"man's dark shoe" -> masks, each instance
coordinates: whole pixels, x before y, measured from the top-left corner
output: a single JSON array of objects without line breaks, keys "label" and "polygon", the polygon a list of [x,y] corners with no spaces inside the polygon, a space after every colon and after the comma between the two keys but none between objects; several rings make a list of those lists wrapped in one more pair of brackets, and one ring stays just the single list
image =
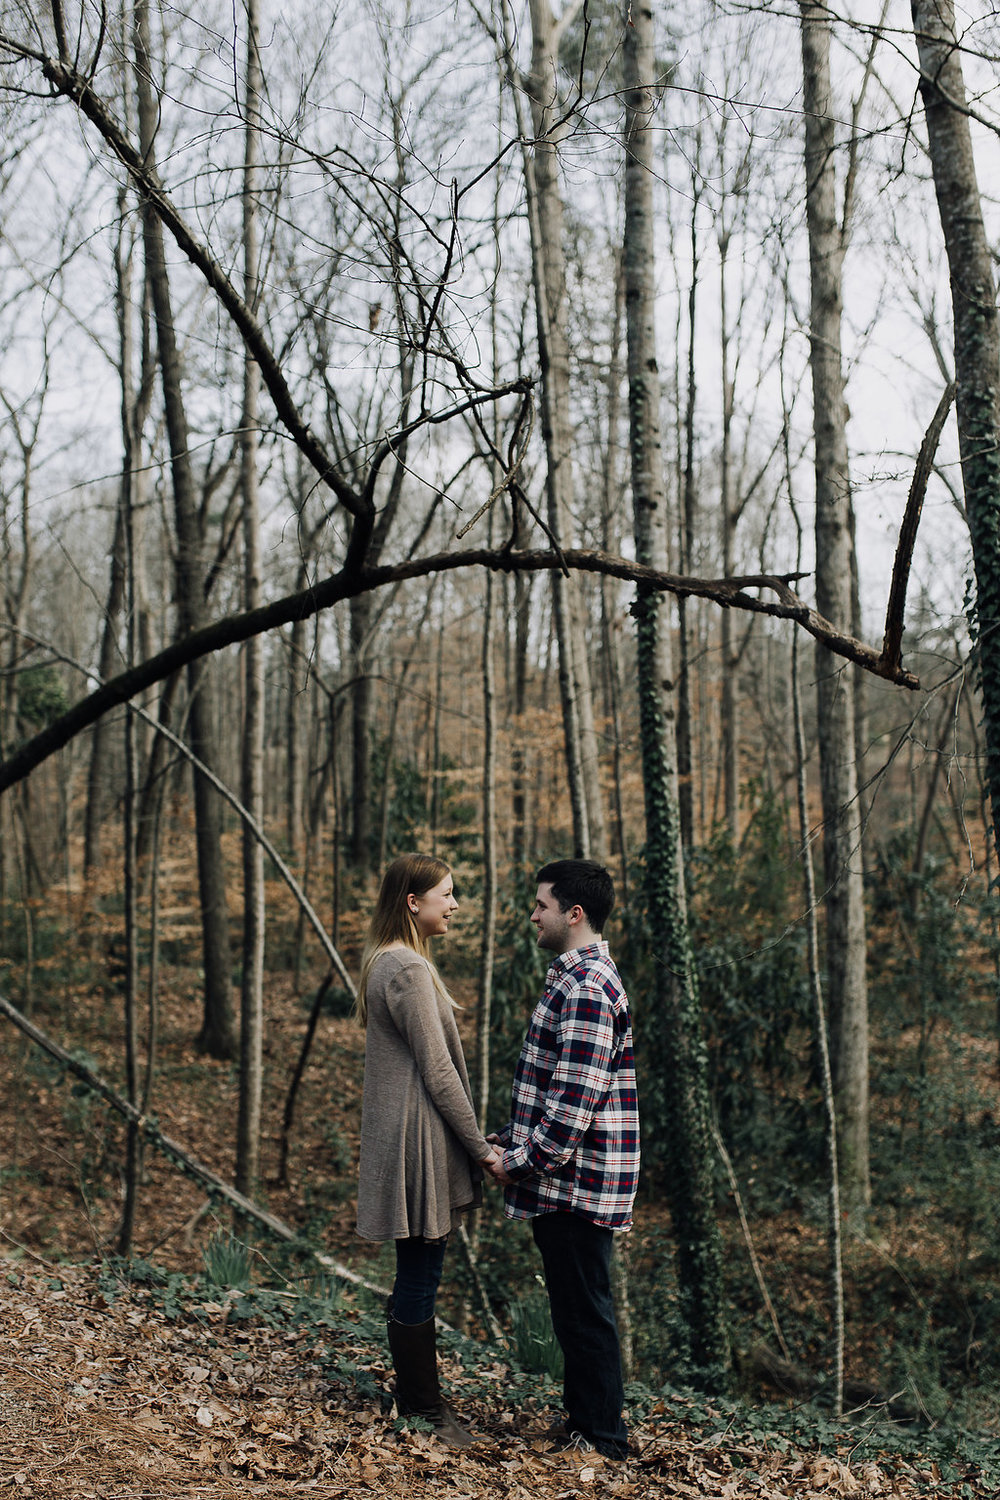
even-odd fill
[{"label": "man's dark shoe", "polygon": [[593,1443],[583,1434],[577,1430],[568,1428],[564,1422],[552,1426],[546,1435],[553,1443],[552,1452],[578,1455],[593,1454],[597,1452]]},{"label": "man's dark shoe", "polygon": [[576,1429],[571,1428],[564,1418],[552,1422],[546,1431],[545,1438],[553,1444],[552,1452],[565,1452],[594,1453],[613,1462],[625,1462],[630,1455],[630,1450],[619,1446],[605,1447],[595,1443]]}]

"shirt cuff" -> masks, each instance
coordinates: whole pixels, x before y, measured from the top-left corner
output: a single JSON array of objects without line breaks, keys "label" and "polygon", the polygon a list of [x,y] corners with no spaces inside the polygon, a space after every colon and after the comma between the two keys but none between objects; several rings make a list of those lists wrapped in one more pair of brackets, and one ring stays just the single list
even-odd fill
[{"label": "shirt cuff", "polygon": [[502,1164],[503,1169],[512,1180],[519,1180],[531,1174],[532,1170],[528,1162],[526,1148],[522,1146],[517,1148],[505,1150],[503,1155]]}]

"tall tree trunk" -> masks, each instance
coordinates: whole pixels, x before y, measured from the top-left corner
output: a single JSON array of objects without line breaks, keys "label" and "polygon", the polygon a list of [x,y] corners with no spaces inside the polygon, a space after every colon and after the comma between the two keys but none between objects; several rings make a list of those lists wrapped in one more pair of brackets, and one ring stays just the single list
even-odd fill
[{"label": "tall tree trunk", "polygon": [[[483,772],[482,777],[483,883],[479,970],[479,1001],[477,1017],[477,1110],[481,1128],[486,1130],[490,1092],[490,1041],[492,1028],[495,948],[497,921],[498,847],[496,769],[497,759],[496,666],[494,603],[496,588],[492,574],[486,579],[481,647],[483,714]],[[494,278],[499,278],[501,267],[500,234],[501,212],[500,203],[501,177],[499,172],[494,177],[493,218]],[[498,309],[494,298],[490,306],[492,371],[495,382],[500,363]],[[493,446],[498,452],[502,436],[498,409],[493,412]],[[502,100],[498,99],[497,144],[503,137]],[[488,542],[492,546],[496,513],[491,509],[488,518]],[[501,477],[495,461],[491,480],[495,488]]]},{"label": "tall tree trunk", "polygon": [[[292,623],[289,645],[289,662],[287,676],[287,706],[285,718],[286,772],[286,836],[289,849],[294,857],[301,850],[303,835],[304,781],[302,710],[307,701],[309,676],[305,658],[307,622],[301,618]],[[308,575],[303,567],[299,574],[299,587],[305,587]]]},{"label": "tall tree trunk", "polygon": [[[730,367],[730,331],[728,325],[728,297],[727,264],[731,230],[726,225],[719,236],[720,319],[721,323],[720,354],[722,396],[722,424],[720,466],[720,511],[723,577],[731,577],[734,570],[735,533],[737,521],[732,479],[732,432],[735,384]],[[721,696],[721,763],[723,818],[734,846],[739,836],[739,703],[737,686],[738,650],[734,642],[735,624],[732,610],[722,610],[720,620]]]},{"label": "tall tree trunk", "polygon": [[[33,459],[44,403],[44,388],[32,421],[4,399],[9,431],[21,458],[17,517],[9,516],[7,486],[0,490],[0,544],[3,548],[5,563],[4,607],[9,629],[5,654],[5,670],[0,673],[0,750],[5,756],[19,737],[20,676],[18,668],[24,645],[22,634],[28,624],[28,607],[34,584],[35,549],[30,517],[32,498]],[[23,853],[22,897],[28,894],[34,857],[31,848],[30,823],[27,814],[30,792],[27,784],[5,802],[9,820],[9,837],[0,837],[0,887],[6,896],[11,852],[16,865],[19,857],[19,835]],[[30,907],[22,905],[28,945],[31,949],[32,917]],[[49,376],[46,359],[42,386],[47,389]],[[12,546],[8,537],[16,535],[19,546]]]},{"label": "tall tree trunk", "polygon": [[[564,130],[558,123],[557,53],[566,15],[557,23],[548,0],[531,0],[532,60],[527,86],[531,101],[534,139],[526,171],[542,384],[542,423],[547,459],[547,502],[549,527],[559,544],[569,544],[572,534],[573,438],[570,408],[570,372],[566,322],[566,272],[563,239],[563,205],[558,170],[558,148]],[[588,652],[579,587],[558,572],[552,574],[555,624],[559,649],[559,670],[575,853],[604,859],[606,852],[606,833]]]},{"label": "tall tree trunk", "polygon": [[[136,832],[137,788],[137,717],[127,708],[124,723],[125,755],[124,796],[124,859],[123,882],[125,909],[125,968],[123,990],[126,1096],[130,1105],[139,1106],[139,1072],[137,1015],[138,995],[137,847]],[[142,1156],[140,1135],[134,1123],[130,1121],[127,1128],[123,1213],[118,1239],[118,1254],[128,1255],[131,1248],[137,1208]],[[133,665],[134,653],[129,650],[129,665]]]},{"label": "tall tree trunk", "polygon": [[[138,458],[152,387],[145,364],[148,354],[145,311],[143,307],[142,368],[134,372],[136,307],[133,294],[132,247],[126,243],[126,216],[127,190],[123,187],[119,194],[120,223],[115,249],[116,310],[119,339],[119,377],[122,388],[122,423],[124,461],[111,558],[111,567],[99,657],[100,679],[109,680],[120,660],[119,633],[127,588],[135,609],[141,609],[144,601],[137,564],[139,544],[136,534],[136,518],[142,507],[143,470]],[[92,743],[84,827],[84,872],[94,869],[100,861],[100,833],[105,807],[111,737],[106,717],[96,723]],[[140,620],[128,615],[126,629],[139,654],[145,645],[139,637]],[[141,729],[136,721],[136,770],[140,759]],[[132,563],[127,564],[127,533],[132,536]],[[133,568],[126,584],[127,565]]]},{"label": "tall tree trunk", "polygon": [[[511,838],[512,862],[515,874],[526,866],[529,853],[528,831],[527,827],[529,786],[525,748],[524,717],[527,699],[527,680],[528,646],[531,617],[531,578],[518,571],[513,578],[513,617],[514,630],[511,691],[512,735],[511,760],[513,829]],[[515,506],[514,525],[516,547],[519,507]]]},{"label": "tall tree trunk", "polygon": [[[802,705],[799,640],[799,631],[793,632],[790,677],[792,730],[795,752],[796,796],[801,853],[807,948],[807,964],[812,1007],[814,1041],[822,1091],[827,1169],[827,1240],[831,1310],[831,1360],[833,1368],[833,1411],[839,1419],[843,1410],[845,1331],[845,1308],[842,1242],[842,1225],[836,1102],[830,1054],[829,1031],[820,960],[818,912],[808,801],[808,756]],[[786,483],[797,535],[796,572],[801,568],[803,535],[794,489],[794,468],[790,448],[791,413],[785,391],[785,335],[780,356],[783,423],[783,450]]]},{"label": "tall tree trunk", "polygon": [[[696,357],[697,298],[699,274],[698,213],[702,176],[699,168],[691,173],[691,281],[688,293],[687,375],[684,408],[684,464],[680,521],[680,573],[689,575],[693,570],[693,550],[696,498],[695,473],[695,419],[697,390]],[[694,840],[693,725],[692,706],[690,601],[682,596],[678,601],[678,640],[677,753],[681,836],[684,849],[691,850]],[[696,143],[696,168],[701,148],[700,131]]]},{"label": "tall tree trunk", "polygon": [[371,781],[371,759],[370,728],[373,694],[367,659],[367,647],[372,615],[372,595],[365,594],[349,602],[350,636],[350,669],[354,679],[350,693],[351,713],[351,792],[350,811],[351,821],[350,844],[351,862],[360,870],[370,869],[372,864]]},{"label": "tall tree trunk", "polygon": [[[306,731],[304,727],[305,711],[309,704],[308,692],[310,677],[307,645],[309,625],[304,618],[292,622],[289,640],[289,662],[286,677],[287,705],[284,723],[287,785],[286,792],[286,835],[289,849],[294,857],[301,849],[304,835]],[[299,520],[299,542],[300,552],[295,588],[302,590],[309,584],[313,535],[306,533],[302,518],[311,487],[304,470],[302,455],[298,453],[294,455],[295,477],[294,501]]]},{"label": "tall tree trunk", "polygon": [[[862,1212],[870,1201],[867,984],[861,850],[862,829],[858,797],[853,684],[849,670],[821,645],[817,650],[817,709],[823,815],[827,967],[833,1072],[837,1097],[842,1191],[846,1208]],[[804,89],[805,157],[811,288],[810,325],[816,488],[816,605],[820,613],[848,631],[851,623],[851,506],[841,342],[843,242],[836,215],[835,124],[831,108],[829,11],[810,0],[800,0]]]},{"label": "tall tree trunk", "polygon": [[440,611],[434,649],[434,681],[430,691],[429,714],[429,768],[428,785],[429,853],[438,856],[438,840],[442,819],[444,776],[442,737],[446,611],[445,593],[441,590]]},{"label": "tall tree trunk", "polygon": [[[176,583],[179,632],[186,635],[205,623],[202,539],[189,450],[187,419],[182,389],[182,363],[177,345],[161,222],[148,202],[143,207],[143,233],[147,275],[156,327],[160,370],[170,454],[176,530]],[[234,1057],[236,1049],[231,988],[231,959],[221,838],[221,804],[206,777],[194,771],[196,831],[205,982],[203,1019],[198,1045],[215,1057]],[[135,9],[136,82],[142,150],[148,166],[153,167],[158,111],[154,90],[147,0],[140,0]],[[197,662],[188,669],[190,744],[196,756],[211,769],[217,760],[208,662]]]},{"label": "tall tree trunk", "polygon": [[976,613],[974,632],[979,661],[985,735],[986,771],[995,847],[1000,848],[1000,632],[996,629],[1000,614],[1000,337],[991,251],[986,235],[966,107],[966,94],[952,0],[910,0],[921,74],[920,89],[925,111],[936,196],[949,265],[953,307],[957,417],[964,493],[976,575]]},{"label": "tall tree trunk", "polygon": [[[111,775],[110,759],[111,741],[108,719],[105,715],[94,725],[88,772],[86,805],[84,815],[84,842],[83,863],[85,876],[100,864],[100,836],[105,810],[105,791]],[[97,672],[103,682],[109,679],[120,661],[119,634],[125,591],[125,579],[123,498],[120,493],[111,552],[109,585],[105,604]],[[127,374],[123,368],[122,379]]]},{"label": "tall tree trunk", "polygon": [[[640,588],[637,599],[640,724],[645,801],[647,902],[656,980],[655,1025],[649,1028],[654,1115],[661,1125],[684,1311],[689,1329],[691,1359],[706,1385],[718,1384],[729,1361],[724,1309],[721,1240],[715,1217],[706,1057],[697,984],[688,927],[677,787],[672,666],[664,597]],[[637,0],[625,41],[626,119],[625,277],[628,350],[630,441],[637,559],[658,569],[668,567],[668,523],[660,428],[660,388],[655,335],[655,242],[650,117],[655,102],[649,84],[654,75],[653,26],[649,0]]]},{"label": "tall tree trunk", "polygon": [[[120,239],[116,254],[123,463],[116,523],[115,552],[109,609],[102,646],[102,678],[111,676],[111,652],[104,658],[108,637],[114,638],[114,621],[124,604],[126,616],[126,665],[134,666],[141,645],[136,570],[136,511],[142,488],[138,458],[147,401],[133,389],[133,308],[127,258],[120,255]],[[127,709],[124,724],[124,845],[123,876],[125,928],[124,1013],[126,1090],[129,1104],[140,1105],[138,1042],[138,866],[139,716]],[[132,1245],[142,1167],[142,1138],[131,1121],[127,1128],[123,1214],[118,1241],[119,1254],[128,1255]],[[152,1027],[147,1055],[147,1101],[153,1064]],[[102,759],[95,741],[91,766],[92,774]],[[151,948],[156,936],[151,923]]]},{"label": "tall tree trunk", "polygon": [[[618,634],[613,626],[614,608],[609,580],[602,578],[600,586],[601,614],[600,618],[605,697],[605,717],[610,729],[612,752],[612,800],[614,831],[614,848],[619,864],[620,897],[624,905],[629,898],[628,846],[623,791],[623,768],[622,677]],[[615,255],[615,294],[607,388],[607,437],[603,458],[603,487],[602,544],[605,551],[621,553],[621,479],[618,460],[622,375],[622,348],[624,324],[624,279],[621,253]]]},{"label": "tall tree trunk", "polygon": [[[237,1131],[236,1188],[245,1196],[253,1198],[259,1181],[263,1051],[263,977],[265,932],[264,858],[261,843],[244,823],[242,836],[243,890],[243,935],[241,988],[240,1079]],[[258,275],[259,111],[262,81],[259,51],[257,0],[245,0],[246,48],[245,65],[243,219],[244,297],[248,306],[256,312],[259,292]],[[260,376],[256,361],[245,351],[241,455],[244,561],[244,609],[255,609],[261,601],[258,464],[258,439]],[[241,801],[257,825],[264,825],[264,667],[262,638],[257,636],[243,646],[244,706]]]},{"label": "tall tree trunk", "polygon": [[494,639],[494,580],[491,574],[486,578],[482,643],[483,736],[484,748],[482,787],[483,811],[483,882],[479,972],[479,1004],[477,1020],[477,1110],[482,1128],[487,1118],[490,1084],[490,1042],[492,1015],[497,884],[496,753],[496,724]]}]

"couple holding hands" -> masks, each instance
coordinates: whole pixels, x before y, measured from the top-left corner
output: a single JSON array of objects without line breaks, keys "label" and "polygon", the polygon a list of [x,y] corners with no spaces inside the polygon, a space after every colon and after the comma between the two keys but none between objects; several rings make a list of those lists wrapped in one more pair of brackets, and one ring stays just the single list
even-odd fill
[{"label": "couple holding hands", "polygon": [[628,1453],[619,1344],[609,1277],[613,1234],[630,1228],[639,1167],[639,1131],[630,1017],[623,985],[601,934],[615,898],[611,877],[599,863],[562,859],[540,869],[532,918],[539,946],[552,956],[542,995],[532,1014],[514,1078],[510,1121],[486,1138],[477,1124],[454,1008],[428,953],[431,939],[444,935],[458,905],[447,865],[426,855],[403,855],[390,865],[383,878],[363,957],[358,1009],[366,1034],[357,1231],[365,1239],[396,1242],[396,1276],[386,1315],[398,1412],[426,1417],[449,1446],[462,1447],[474,1441],[442,1397],[437,1372],[434,1313],[447,1239],[463,1213],[480,1205],[483,1172],[503,1187],[506,1216],[530,1220],[542,1261],[554,1332],[563,1351],[565,1420],[550,1433],[560,1446],[593,1449],[614,1460]]}]

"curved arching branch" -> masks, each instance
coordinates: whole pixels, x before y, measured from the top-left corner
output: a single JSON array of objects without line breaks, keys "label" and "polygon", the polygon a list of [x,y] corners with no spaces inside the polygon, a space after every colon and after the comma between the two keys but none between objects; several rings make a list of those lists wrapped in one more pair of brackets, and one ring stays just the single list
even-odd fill
[{"label": "curved arching branch", "polygon": [[218,262],[192,232],[158,179],[86,78],[52,57],[39,57],[40,70],[54,91],[74,103],[96,129],[192,265],[199,271],[231,319],[258,366],[280,420],[321,479],[356,520],[368,520],[368,508],[354,486],[350,484],[304,418],[288,386],[274,352],[256,316]]},{"label": "curved arching branch", "polygon": [[[0,793],[10,788],[112,708],[118,707],[197,659],[316,613],[337,603],[387,585],[468,567],[484,567],[498,571],[551,571],[565,567],[643,585],[680,597],[700,597],[721,605],[795,621],[832,652],[893,683],[916,690],[920,680],[871,647],[838,629],[796,595],[790,585],[801,575],[761,575],[711,580],[659,572],[618,556],[595,550],[531,551],[480,548],[449,552],[376,567],[346,568],[321,582],[256,609],[232,614],[188,634],[140,664],[109,680],[25,743],[0,765]],[[774,599],[756,597],[749,589],[770,590]]]},{"label": "curved arching branch", "polygon": [[955,382],[949,382],[940,400],[921,445],[911,484],[898,540],[888,601],[882,655],[887,664],[895,666],[901,662],[906,594],[916,537],[929,478],[932,472],[938,443],[957,390]]}]

